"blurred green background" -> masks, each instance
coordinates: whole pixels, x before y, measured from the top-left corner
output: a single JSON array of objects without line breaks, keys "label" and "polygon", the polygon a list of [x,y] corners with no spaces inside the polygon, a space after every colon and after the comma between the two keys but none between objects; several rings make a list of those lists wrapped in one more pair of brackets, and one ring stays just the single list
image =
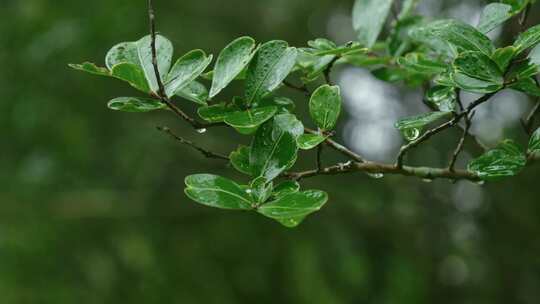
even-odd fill
[{"label": "blurred green background", "polygon": [[[227,152],[248,139],[228,130],[211,130],[202,136],[168,113],[139,115],[109,111],[105,103],[113,97],[137,94],[123,83],[82,74],[68,69],[67,64],[89,60],[102,64],[106,51],[117,42],[137,39],[147,33],[146,1],[0,0],[0,134],[4,135],[0,145],[0,303],[242,303],[461,303],[536,303],[540,302],[540,188],[538,182],[540,168],[537,164],[518,177],[480,187],[471,183],[425,182],[411,178],[387,177],[377,180],[362,174],[311,179],[304,187],[328,190],[331,198],[327,206],[296,229],[290,230],[260,216],[205,208],[188,200],[183,193],[183,178],[190,173],[210,172],[243,180],[222,162],[207,159],[154,130],[162,124],[210,149]],[[352,39],[348,16],[353,0],[155,0],[159,30],[174,42],[176,58],[190,49],[201,48],[215,54],[227,43],[240,35],[251,35],[259,41],[282,39],[301,47],[310,39],[329,36],[341,42]],[[483,1],[426,1],[420,10],[436,15],[475,18]],[[443,165],[460,134],[454,130],[434,140],[434,144],[418,150],[411,160]],[[517,120],[503,128],[503,134],[524,142]],[[509,42],[515,33],[515,21],[499,34],[497,42]],[[395,105],[406,109],[420,107],[420,98]],[[313,155],[307,152],[300,157],[300,168],[313,163]],[[531,11],[531,25],[540,22],[540,4]],[[295,94],[300,113],[305,117],[304,99]],[[362,71],[340,69],[334,77],[353,74]],[[190,112],[195,108],[189,102],[179,101]],[[342,124],[340,136],[346,134],[348,124]],[[334,154],[327,161],[340,160]],[[512,99],[498,101],[511,105]],[[397,92],[412,92],[404,87]]]}]

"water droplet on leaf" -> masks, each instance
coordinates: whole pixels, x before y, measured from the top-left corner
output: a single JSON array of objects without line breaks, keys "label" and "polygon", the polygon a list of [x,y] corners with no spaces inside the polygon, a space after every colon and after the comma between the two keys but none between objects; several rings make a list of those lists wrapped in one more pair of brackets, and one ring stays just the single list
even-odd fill
[{"label": "water droplet on leaf", "polygon": [[433,179],[428,178],[425,178],[421,180],[426,183],[430,183],[433,182]]},{"label": "water droplet on leaf", "polygon": [[197,129],[196,131],[201,134],[203,134],[207,132],[207,129],[205,128],[200,128],[202,129]]}]

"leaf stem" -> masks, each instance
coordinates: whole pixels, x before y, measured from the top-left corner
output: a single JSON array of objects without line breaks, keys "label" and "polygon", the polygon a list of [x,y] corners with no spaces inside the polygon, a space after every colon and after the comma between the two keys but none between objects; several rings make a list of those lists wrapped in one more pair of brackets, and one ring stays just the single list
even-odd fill
[{"label": "leaf stem", "polygon": [[200,152],[202,154],[207,158],[224,160],[229,161],[229,157],[218,153],[213,152],[199,146],[191,141],[185,139],[177,135],[173,132],[167,127],[157,127],[157,130],[161,131],[167,134],[172,138],[180,142],[181,143],[191,147],[195,150]]}]

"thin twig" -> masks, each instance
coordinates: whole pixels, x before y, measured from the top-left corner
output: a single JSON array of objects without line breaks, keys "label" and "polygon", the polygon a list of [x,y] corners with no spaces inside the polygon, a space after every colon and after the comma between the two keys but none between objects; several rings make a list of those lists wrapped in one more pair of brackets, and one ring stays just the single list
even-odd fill
[{"label": "thin twig", "polygon": [[530,3],[528,3],[526,7],[520,17],[519,22],[520,28],[520,32],[523,32],[525,29],[526,24],[528,19],[532,4]]},{"label": "thin twig", "polygon": [[325,80],[327,84],[332,85],[332,83],[330,75],[333,68],[338,59],[340,59],[340,56],[335,56],[330,62],[325,69],[323,73]]},{"label": "thin twig", "polygon": [[158,57],[156,46],[156,35],[155,16],[155,12],[153,6],[152,0],[148,0],[148,7],[149,27],[151,38],[151,45],[152,63],[156,80],[158,85],[158,90],[157,94],[150,94],[152,95],[160,100],[168,106],[173,112],[184,120],[188,122],[193,128],[198,129],[202,129],[217,126],[217,124],[210,124],[202,123],[196,120],[188,115],[182,110],[175,105],[167,96],[165,87],[162,81],[159,69],[157,57]]},{"label": "thin twig", "polygon": [[372,162],[365,162],[363,163],[353,162],[342,164],[326,167],[321,170],[309,170],[301,172],[291,172],[286,174],[285,177],[295,180],[299,180],[312,177],[324,175],[336,175],[357,172],[364,172],[374,174],[386,174],[412,176],[427,180],[431,180],[440,178],[454,180],[462,180],[479,181],[480,179],[476,174],[465,170],[457,170],[451,171],[448,169],[438,168],[416,167],[404,166],[399,168],[392,164],[387,164]]},{"label": "thin twig", "polygon": [[[341,153],[347,157],[357,162],[365,162],[365,159],[361,156],[343,145],[329,138],[324,142],[328,145],[328,146],[337,151]],[[318,134],[320,133],[316,131],[308,128],[305,128],[305,132],[309,134]]]},{"label": "thin twig", "polygon": [[283,81],[283,84],[287,87],[291,89],[295,90],[307,95],[308,97],[311,96],[311,93],[305,84],[299,86],[287,81]]},{"label": "thin twig", "polygon": [[483,96],[473,102],[469,105],[465,111],[455,115],[453,119],[442,124],[435,128],[429,130],[425,132],[422,136],[406,145],[402,146],[398,155],[396,163],[396,167],[400,168],[403,166],[403,162],[404,158],[408,151],[418,146],[433,136],[441,132],[458,124],[462,118],[468,115],[478,106],[489,100],[495,93],[491,93]]},{"label": "thin twig", "polygon": [[323,145],[318,145],[317,148],[317,169],[318,171],[322,170],[322,157]]},{"label": "thin twig", "polygon": [[189,146],[195,150],[198,151],[203,154],[206,158],[219,159],[229,161],[229,157],[226,156],[221,154],[210,151],[199,146],[191,141],[185,139],[179,136],[174,133],[167,127],[157,127],[158,130],[163,132],[167,134],[174,139],[185,145]]},{"label": "thin twig", "polygon": [[476,112],[473,111],[471,114],[466,116],[465,119],[465,127],[463,131],[463,133],[450,161],[448,169],[452,172],[456,171],[455,170],[455,165],[457,161],[459,155],[462,151],[464,147],[466,137],[472,125],[472,120]]}]

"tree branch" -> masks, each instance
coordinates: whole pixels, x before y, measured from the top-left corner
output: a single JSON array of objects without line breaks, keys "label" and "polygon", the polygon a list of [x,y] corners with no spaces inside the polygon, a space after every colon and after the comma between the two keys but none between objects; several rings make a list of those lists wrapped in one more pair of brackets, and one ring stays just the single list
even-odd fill
[{"label": "tree branch", "polygon": [[[343,145],[329,138],[324,142],[328,145],[328,146],[341,153],[347,157],[355,161],[360,162],[365,162],[365,159],[361,156]],[[305,128],[305,132],[309,134],[313,134],[317,135],[320,134],[316,131],[308,128]]]},{"label": "tree branch", "polygon": [[474,110],[471,114],[465,117],[465,127],[463,131],[463,133],[450,161],[448,169],[452,172],[456,171],[455,170],[455,165],[457,161],[457,159],[459,155],[462,151],[464,147],[466,137],[472,125],[472,120],[475,114]]},{"label": "tree branch", "polygon": [[167,134],[172,138],[176,140],[185,145],[189,146],[195,150],[200,152],[202,154],[207,158],[218,159],[229,161],[229,157],[218,153],[212,152],[199,146],[194,143],[179,136],[174,133],[167,127],[157,127],[158,130],[163,132]]},{"label": "tree branch", "polygon": [[149,28],[150,33],[151,37],[151,43],[152,63],[156,79],[158,86],[158,90],[157,94],[150,94],[154,97],[160,100],[170,108],[173,112],[184,120],[188,122],[193,128],[200,130],[211,127],[220,125],[222,124],[209,124],[200,122],[189,116],[184,111],[179,108],[167,97],[165,87],[162,81],[158,65],[156,43],[155,11],[154,10],[152,0],[148,0],[148,6]]},{"label": "tree branch", "polygon": [[374,174],[386,174],[412,176],[427,180],[431,180],[440,178],[454,180],[461,180],[480,181],[480,178],[474,173],[463,170],[458,170],[450,171],[449,169],[405,166],[399,168],[392,164],[387,164],[372,162],[365,162],[363,163],[353,162],[343,164],[339,164],[318,170],[317,169],[300,172],[294,172],[288,173],[284,176],[294,180],[298,180],[323,175],[336,175],[357,172],[364,172]]},{"label": "tree branch", "polygon": [[433,136],[441,132],[458,124],[460,120],[464,117],[468,115],[478,106],[489,100],[495,93],[490,93],[481,97],[470,104],[465,111],[455,115],[453,119],[435,128],[429,130],[425,132],[422,136],[406,145],[402,146],[398,155],[396,163],[396,167],[401,168],[403,165],[403,161],[408,151],[418,146],[429,139]]}]

